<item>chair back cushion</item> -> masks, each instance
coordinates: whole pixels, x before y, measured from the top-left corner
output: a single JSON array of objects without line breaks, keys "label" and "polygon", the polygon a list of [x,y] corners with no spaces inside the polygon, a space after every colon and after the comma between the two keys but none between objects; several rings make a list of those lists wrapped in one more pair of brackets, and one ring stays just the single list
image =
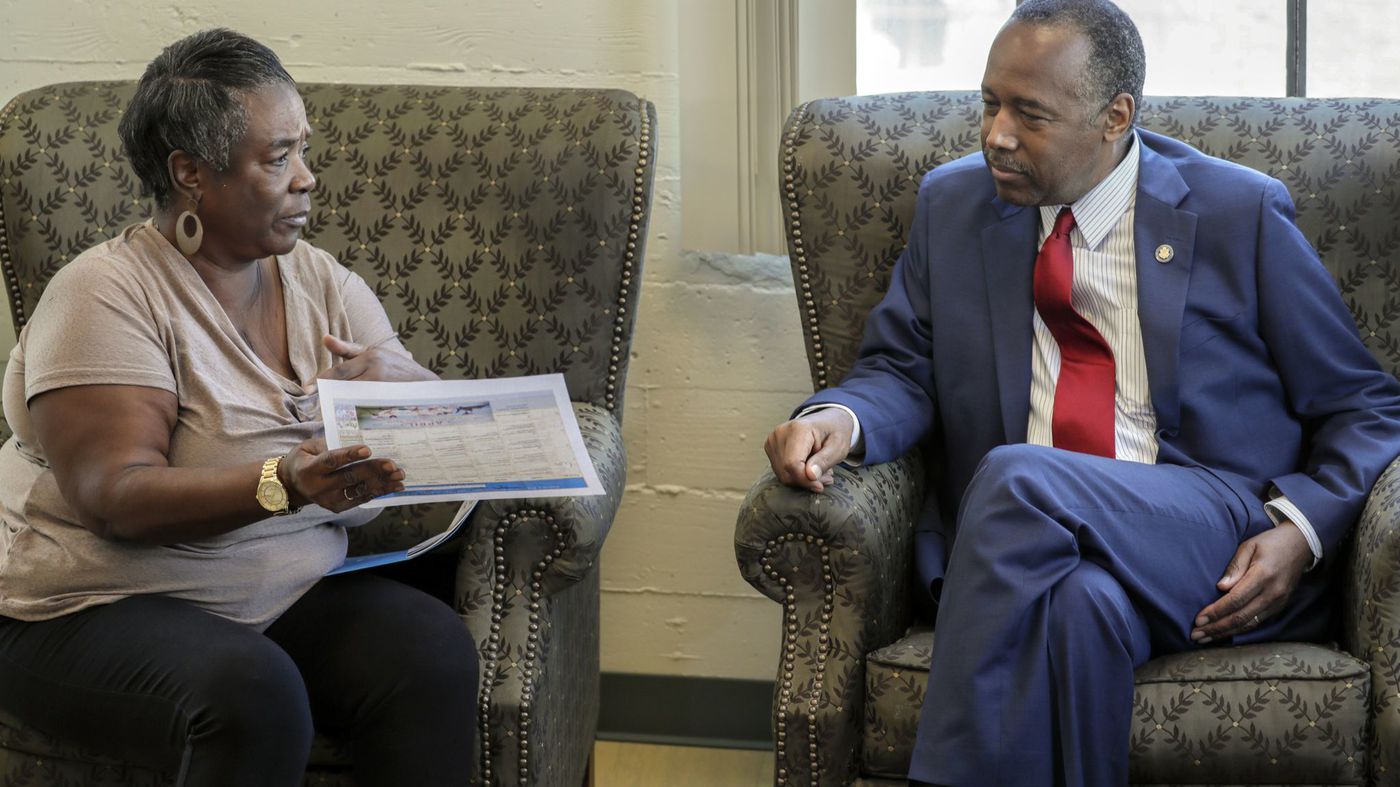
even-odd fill
[{"label": "chair back cushion", "polygon": [[[814,388],[837,384],[855,361],[866,315],[887,289],[892,268],[907,241],[920,179],[931,168],[980,149],[980,94],[972,92],[924,92],[815,100],[797,107],[787,121],[781,143],[783,193],[789,248]],[[1292,99],[1147,97],[1139,113],[1140,126],[1182,140],[1207,153],[1249,166],[1281,180],[1289,189],[1297,208],[1297,224],[1335,278],[1365,342],[1386,370],[1400,371],[1400,210],[1400,101],[1372,99]]]},{"label": "chair back cushion", "polygon": [[[450,378],[468,378],[563,372],[572,397],[619,413],[636,305],[654,159],[654,107],[632,94],[617,90],[379,86],[306,83],[299,86],[313,131],[310,165],[319,180],[305,237],[365,278],[378,294],[406,345],[423,364]],[[0,259],[17,329],[24,324],[53,271],[86,249],[152,214],[120,150],[116,127],[135,87],[131,81],[56,84],[19,95],[0,114]]]},{"label": "chair back cushion", "polygon": [[[377,293],[405,344],[419,361],[448,379],[563,373],[572,399],[605,407],[620,419],[638,292],[655,160],[655,111],[651,103],[621,90],[381,86],[307,83],[299,85],[312,131],[310,165],[318,180],[305,237],[362,276]],[[22,328],[55,270],[85,250],[152,214],[122,153],[116,127],[136,85],[127,81],[56,84],[21,94],[0,111],[0,267],[17,329]],[[401,548],[444,525],[451,511],[412,505],[354,535],[359,549]]]}]

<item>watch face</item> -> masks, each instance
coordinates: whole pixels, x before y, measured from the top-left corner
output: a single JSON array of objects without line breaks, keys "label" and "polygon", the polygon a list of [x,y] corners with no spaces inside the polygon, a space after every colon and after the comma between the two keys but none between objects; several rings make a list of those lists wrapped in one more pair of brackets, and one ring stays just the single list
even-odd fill
[{"label": "watch face", "polygon": [[274,481],[262,481],[259,486],[257,495],[260,503],[264,508],[270,511],[281,511],[287,507],[287,495],[281,485]]}]

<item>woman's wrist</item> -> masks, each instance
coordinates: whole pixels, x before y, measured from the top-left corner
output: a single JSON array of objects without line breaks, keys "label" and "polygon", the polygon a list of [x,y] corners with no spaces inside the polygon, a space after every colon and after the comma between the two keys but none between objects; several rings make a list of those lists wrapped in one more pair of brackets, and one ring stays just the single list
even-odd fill
[{"label": "woman's wrist", "polygon": [[293,509],[302,507],[310,503],[309,499],[296,488],[290,468],[291,462],[291,455],[296,449],[283,456],[277,467],[277,477],[287,494],[288,498],[288,506]]}]

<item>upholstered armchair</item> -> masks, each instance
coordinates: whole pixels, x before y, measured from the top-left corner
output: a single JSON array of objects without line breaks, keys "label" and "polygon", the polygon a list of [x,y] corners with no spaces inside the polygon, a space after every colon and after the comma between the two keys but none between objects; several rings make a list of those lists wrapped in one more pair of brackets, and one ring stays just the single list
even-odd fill
[{"label": "upholstered armchair", "polygon": [[[655,164],[655,107],[628,92],[608,90],[302,84],[301,90],[314,134],[312,166],[319,180],[306,237],[364,277],[378,293],[404,342],[421,362],[449,379],[561,372],[565,376],[584,439],[606,490],[606,496],[489,501],[479,506],[466,535],[454,542],[456,574],[450,601],[470,629],[481,651],[480,740],[461,742],[480,752],[472,784],[569,786],[582,784],[590,759],[599,703],[599,580],[596,562],[624,488],[625,461],[620,424]],[[117,142],[116,125],[134,86],[128,82],[58,84],[19,95],[0,114],[0,264],[17,330],[23,327],[52,272],[79,253],[150,215]],[[17,723],[0,709],[0,783],[20,785],[167,785],[171,775],[141,770],[89,754]],[[352,535],[352,552],[402,548],[444,528],[455,506],[396,507]],[[336,741],[317,737],[307,784],[350,785],[348,753]]]},{"label": "upholstered armchair", "polygon": [[[904,785],[935,632],[922,623],[910,592],[912,527],[924,495],[927,459],[916,452],[884,465],[837,469],[836,485],[821,495],[784,488],[768,472],[754,485],[737,520],[736,553],[744,578],[784,608],[774,700],[777,785]],[[1341,640],[1328,646],[1294,643],[1215,648],[1152,660],[1138,671],[1129,769],[1134,784],[1400,784],[1400,467],[1397,462],[1378,481],[1348,549]],[[837,383],[855,359],[865,316],[883,294],[911,223],[918,183],[924,171],[979,149],[980,96],[947,92],[826,99],[803,104],[790,115],[781,140],[782,194],[791,262],[814,389]],[[1357,99],[1149,98],[1141,110],[1140,125],[1281,178],[1297,203],[1297,222],[1332,273],[1368,347],[1392,374],[1400,365],[1400,101]]]}]

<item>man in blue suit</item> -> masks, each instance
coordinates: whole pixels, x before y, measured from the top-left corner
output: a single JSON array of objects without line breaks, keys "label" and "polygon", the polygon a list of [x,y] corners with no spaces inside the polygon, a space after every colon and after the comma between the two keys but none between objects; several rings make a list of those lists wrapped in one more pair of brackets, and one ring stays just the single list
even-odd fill
[{"label": "man in blue suit", "polygon": [[916,782],[956,785],[1126,785],[1133,670],[1151,657],[1224,641],[1326,638],[1336,557],[1375,480],[1400,450],[1400,386],[1367,353],[1330,277],[1292,222],[1293,204],[1280,182],[1133,126],[1145,71],[1142,43],[1131,20],[1108,0],[1030,0],[1017,8],[992,45],[983,81],[982,152],[934,169],[921,185],[912,231],[885,298],[870,315],[859,361],[839,386],[820,392],[769,437],[766,449],[779,480],[820,493],[838,461],[885,462],[922,443],[937,469],[915,538],[918,573],[937,606],[937,632],[911,775]]}]

